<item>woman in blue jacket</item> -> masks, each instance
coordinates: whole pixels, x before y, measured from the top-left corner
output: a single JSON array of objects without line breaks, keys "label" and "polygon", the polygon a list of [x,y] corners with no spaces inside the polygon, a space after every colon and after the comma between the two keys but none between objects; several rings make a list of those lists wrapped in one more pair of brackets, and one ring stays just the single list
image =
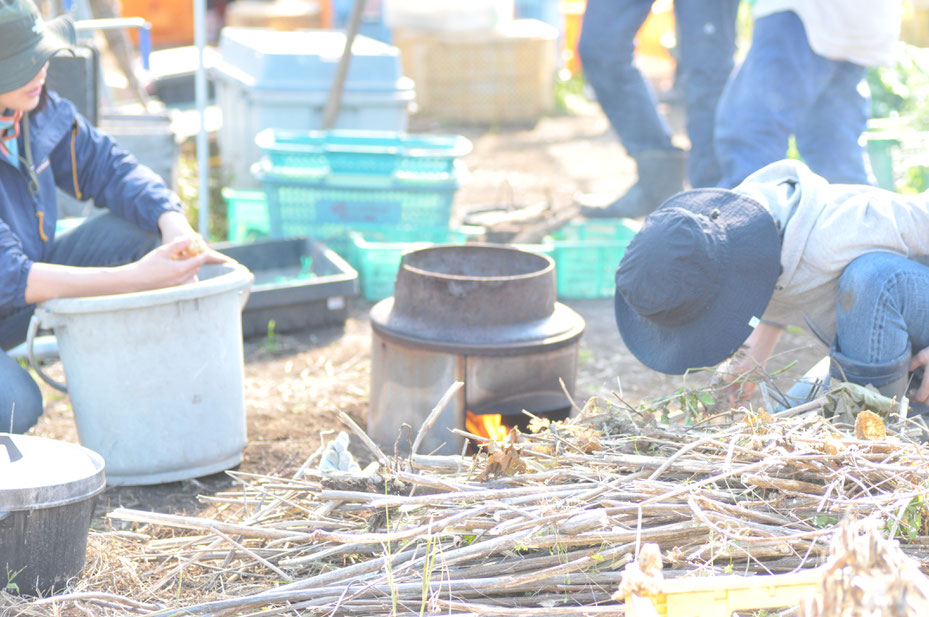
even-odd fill
[{"label": "woman in blue jacket", "polygon": [[[28,324],[36,303],[55,298],[104,295],[162,288],[191,281],[204,263],[226,261],[220,254],[210,250],[182,259],[189,244],[200,239],[185,218],[179,200],[157,175],[88,123],[70,102],[45,89],[45,78],[50,57],[75,45],[74,25],[64,16],[45,23],[31,0],[0,0],[0,351],[0,432],[23,432],[35,424],[43,408],[39,388],[22,366],[4,352],[24,341]],[[82,200],[91,198],[108,212],[92,218],[70,232],[56,236],[57,207],[56,186]]]}]

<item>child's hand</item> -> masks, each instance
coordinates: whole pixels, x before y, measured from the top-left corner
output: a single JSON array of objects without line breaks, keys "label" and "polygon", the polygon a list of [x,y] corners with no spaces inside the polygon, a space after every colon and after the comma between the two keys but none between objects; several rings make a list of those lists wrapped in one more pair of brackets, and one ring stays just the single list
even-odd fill
[{"label": "child's hand", "polygon": [[[929,402],[929,370],[923,370],[921,382],[912,384],[915,388],[915,391],[911,390],[910,398],[915,402],[924,403]],[[909,369],[911,372],[921,367],[926,367],[929,363],[929,348],[925,348],[913,356]]]},{"label": "child's hand", "polygon": [[737,408],[750,399],[756,387],[756,382],[745,379],[758,368],[757,363],[747,352],[743,346],[731,357],[717,367],[710,383],[710,387],[724,386],[724,391],[727,396],[730,408]]}]

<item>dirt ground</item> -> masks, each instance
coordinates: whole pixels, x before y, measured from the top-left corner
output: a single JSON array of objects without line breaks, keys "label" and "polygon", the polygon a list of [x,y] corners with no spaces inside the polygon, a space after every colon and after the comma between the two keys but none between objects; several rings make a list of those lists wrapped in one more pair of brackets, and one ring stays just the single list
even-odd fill
[{"label": "dirt ground", "polygon": [[[371,305],[357,298],[344,325],[276,336],[273,349],[264,338],[245,342],[245,402],[249,437],[240,471],[264,474],[292,474],[319,446],[324,435],[341,427],[336,415],[343,410],[364,427],[370,367],[370,328],[367,316]],[[436,126],[414,120],[411,129],[463,134],[472,140],[475,149],[464,161],[470,174],[455,198],[456,217],[473,208],[504,203],[528,205],[544,201],[556,207],[570,207],[579,191],[613,195],[625,190],[634,180],[634,164],[621,150],[604,116],[595,105],[589,105],[579,113],[542,118],[535,126],[518,128]],[[615,326],[611,299],[566,302],[586,319],[586,330],[582,339],[576,400],[582,403],[592,396],[606,396],[621,390],[625,399],[634,402],[671,393],[682,386],[682,377],[661,375],[644,367],[626,350]],[[117,506],[192,514],[203,509],[195,496],[228,487],[232,482],[224,473],[203,478],[151,487],[108,488],[99,503],[97,525],[103,524],[98,516]],[[46,412],[33,434],[77,442],[78,437],[67,398],[45,386]],[[798,360],[794,373],[813,365],[823,352],[810,337],[789,333],[778,349],[786,360]],[[61,377],[61,366],[53,363],[47,371]],[[680,117],[671,110],[672,125],[680,128]]]}]

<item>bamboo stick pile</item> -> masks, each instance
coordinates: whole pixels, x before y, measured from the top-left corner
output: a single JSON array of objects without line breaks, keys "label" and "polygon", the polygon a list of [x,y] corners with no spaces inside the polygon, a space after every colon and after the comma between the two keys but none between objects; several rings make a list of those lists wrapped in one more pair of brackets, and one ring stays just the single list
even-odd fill
[{"label": "bamboo stick pile", "polygon": [[200,498],[212,506],[209,516],[189,517],[121,509],[109,513],[113,531],[93,534],[87,572],[70,593],[30,603],[13,603],[11,615],[143,614],[150,617],[260,615],[623,615],[623,605],[611,599],[625,566],[645,542],[658,544],[665,562],[665,576],[780,573],[822,565],[842,519],[873,517],[924,569],[929,563],[929,448],[888,429],[885,437],[861,439],[821,416],[821,400],[774,415],[746,411],[729,424],[687,427],[646,422],[635,410],[592,400],[579,416],[563,423],[535,422],[533,434],[514,431],[502,442],[488,442],[474,457],[414,454],[388,457],[345,416],[356,437],[355,450],[370,452],[378,468],[352,474],[320,472],[318,451],[291,477],[276,477],[230,472],[239,481],[235,490]]}]

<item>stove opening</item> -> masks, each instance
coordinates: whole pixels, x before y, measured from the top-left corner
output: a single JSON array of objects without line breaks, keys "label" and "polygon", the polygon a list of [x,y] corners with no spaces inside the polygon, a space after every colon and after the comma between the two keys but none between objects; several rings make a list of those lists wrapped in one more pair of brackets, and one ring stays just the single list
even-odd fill
[{"label": "stove opening", "polygon": [[492,439],[496,441],[502,441],[506,436],[510,428],[503,423],[503,415],[493,413],[483,414],[476,414],[466,409],[465,430],[475,435]]},{"label": "stove opening", "polygon": [[[480,405],[476,410],[465,410],[465,430],[472,434],[502,442],[513,427],[524,433],[530,432],[528,427],[532,417],[526,414],[524,410],[535,416],[545,418],[552,421],[563,421],[571,416],[570,402],[563,393],[549,392],[517,395]],[[468,440],[468,453],[473,455],[481,444]]]}]

